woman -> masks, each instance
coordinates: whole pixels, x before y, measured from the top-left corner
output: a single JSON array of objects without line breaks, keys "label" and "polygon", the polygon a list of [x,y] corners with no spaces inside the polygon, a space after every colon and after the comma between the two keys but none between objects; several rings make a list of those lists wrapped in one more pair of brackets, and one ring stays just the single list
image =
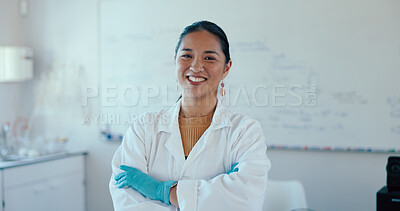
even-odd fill
[{"label": "woman", "polygon": [[222,81],[228,74],[232,64],[229,53],[229,45],[226,35],[220,27],[213,23],[206,21],[199,21],[185,28],[181,35],[175,51],[176,77],[183,91],[182,96],[174,107],[156,112],[142,114],[128,130],[121,145],[117,150],[112,161],[113,173],[110,182],[110,190],[113,200],[115,210],[149,210],[154,211],[163,210],[202,211],[225,210],[262,210],[270,163],[266,153],[266,145],[260,124],[256,121],[246,116],[234,113],[223,107],[217,95],[219,86],[221,86],[220,94],[224,94]]}]

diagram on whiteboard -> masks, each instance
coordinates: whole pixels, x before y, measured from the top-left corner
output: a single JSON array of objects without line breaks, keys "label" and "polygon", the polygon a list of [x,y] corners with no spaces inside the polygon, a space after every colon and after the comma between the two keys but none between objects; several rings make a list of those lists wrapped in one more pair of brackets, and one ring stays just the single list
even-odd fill
[{"label": "diagram on whiteboard", "polygon": [[[373,16],[377,8],[372,6],[360,8],[356,5],[334,2],[327,8],[325,2],[311,5],[298,3],[295,8],[289,1],[271,2],[267,8],[257,8],[256,1],[247,3],[246,17],[241,16],[242,6],[238,3],[222,1],[211,8],[202,3],[192,3],[196,10],[188,10],[184,4],[166,4],[162,7],[153,7],[151,2],[143,1],[102,1],[100,7],[101,79],[102,91],[110,96],[102,105],[102,115],[115,115],[111,121],[103,121],[117,131],[124,132],[131,117],[147,111],[152,111],[172,106],[180,96],[180,90],[176,88],[174,54],[175,46],[179,35],[184,27],[196,21],[206,19],[216,22],[224,29],[228,36],[233,64],[229,74],[224,82],[227,92],[223,99],[223,104],[234,111],[246,114],[260,121],[269,145],[395,148],[400,148],[400,82],[400,54],[397,49],[400,44],[400,27],[400,14],[390,13]],[[390,5],[379,4],[382,10],[389,9]],[[221,10],[229,3],[229,10]]]}]

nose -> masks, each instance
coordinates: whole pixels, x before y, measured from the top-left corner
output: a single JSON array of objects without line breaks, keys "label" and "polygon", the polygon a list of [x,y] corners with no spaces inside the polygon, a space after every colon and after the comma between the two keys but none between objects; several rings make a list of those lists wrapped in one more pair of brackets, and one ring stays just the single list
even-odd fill
[{"label": "nose", "polygon": [[198,60],[200,59],[197,59],[193,61],[190,67],[190,70],[194,72],[200,72],[204,71],[204,69],[203,65],[201,61]]}]

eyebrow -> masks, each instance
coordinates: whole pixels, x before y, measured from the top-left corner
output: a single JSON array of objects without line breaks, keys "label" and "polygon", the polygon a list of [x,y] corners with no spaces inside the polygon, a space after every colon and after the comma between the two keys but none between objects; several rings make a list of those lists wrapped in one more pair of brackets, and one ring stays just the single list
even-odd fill
[{"label": "eyebrow", "polygon": [[205,51],[205,53],[214,53],[218,55],[219,57],[219,54],[215,51]]},{"label": "eyebrow", "polygon": [[[219,57],[219,54],[215,51],[204,51],[204,53],[214,53],[218,55]],[[192,52],[193,50],[189,48],[185,48],[180,51],[188,51]]]}]

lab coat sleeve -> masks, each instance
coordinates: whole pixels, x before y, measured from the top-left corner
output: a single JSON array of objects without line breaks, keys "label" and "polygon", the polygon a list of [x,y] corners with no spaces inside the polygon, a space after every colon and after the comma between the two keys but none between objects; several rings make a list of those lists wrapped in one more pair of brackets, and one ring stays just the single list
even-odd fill
[{"label": "lab coat sleeve", "polygon": [[233,146],[230,154],[232,163],[238,162],[239,171],[229,174],[221,174],[209,180],[182,180],[178,182],[177,191],[177,196],[179,205],[181,211],[211,211],[218,210],[241,211],[245,210],[252,211],[262,211],[268,177],[268,172],[271,165],[266,153],[267,148],[260,124],[254,120],[250,120],[245,122],[246,129],[237,136],[236,142]]},{"label": "lab coat sleeve", "polygon": [[172,205],[170,206],[164,204],[158,201],[152,200],[145,197],[134,189],[125,187],[125,188],[120,189],[116,187],[114,177],[123,171],[120,169],[120,165],[128,165],[137,168],[143,172],[147,173],[147,166],[144,139],[144,131],[141,124],[137,120],[128,130],[120,146],[116,151],[112,160],[112,173],[109,184],[109,188],[112,198],[115,211],[128,211],[135,210],[170,211]]}]

